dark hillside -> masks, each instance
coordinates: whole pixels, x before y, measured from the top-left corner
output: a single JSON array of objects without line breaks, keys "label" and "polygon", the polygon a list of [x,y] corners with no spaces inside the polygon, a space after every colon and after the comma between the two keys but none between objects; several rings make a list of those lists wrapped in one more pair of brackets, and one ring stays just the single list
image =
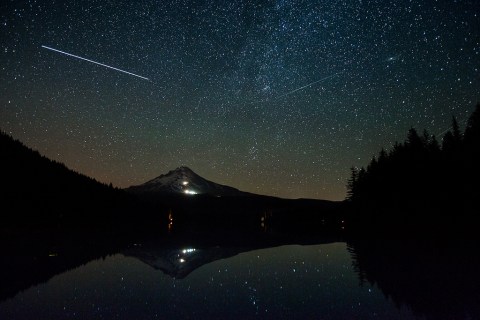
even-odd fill
[{"label": "dark hillside", "polygon": [[75,223],[75,225],[110,222],[117,220],[125,214],[127,209],[135,203],[134,198],[123,191],[98,182],[91,178],[68,169],[65,165],[48,159],[4,133],[0,131],[0,217],[2,225],[19,225],[46,226]]}]

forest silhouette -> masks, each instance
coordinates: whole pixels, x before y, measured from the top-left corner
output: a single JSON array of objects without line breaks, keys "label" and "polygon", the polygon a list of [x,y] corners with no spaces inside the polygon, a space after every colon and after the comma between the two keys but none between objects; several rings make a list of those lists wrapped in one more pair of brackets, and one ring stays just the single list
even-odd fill
[{"label": "forest silhouette", "polygon": [[451,129],[445,133],[440,144],[434,135],[430,135],[425,129],[421,135],[413,128],[409,129],[406,141],[402,143],[396,143],[390,151],[382,149],[378,155],[372,159],[366,168],[351,168],[351,174],[347,186],[347,201],[351,207],[351,223],[360,229],[368,228],[390,232],[394,230],[400,231],[437,232],[464,231],[475,228],[473,222],[477,220],[478,203],[480,196],[480,172],[478,168],[480,161],[480,104],[477,104],[467,123],[465,131],[461,132],[456,118],[452,117]]}]

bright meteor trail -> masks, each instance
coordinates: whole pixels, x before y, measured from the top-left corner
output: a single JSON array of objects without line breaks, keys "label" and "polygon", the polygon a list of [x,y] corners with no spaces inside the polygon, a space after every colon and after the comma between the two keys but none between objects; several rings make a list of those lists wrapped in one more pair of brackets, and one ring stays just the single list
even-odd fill
[{"label": "bright meteor trail", "polygon": [[85,58],[75,55],[56,49],[42,45],[41,47],[46,49],[60,53],[79,59],[105,67],[121,72],[140,78],[146,80],[150,80],[147,78],[139,75],[120,69],[104,64]]}]

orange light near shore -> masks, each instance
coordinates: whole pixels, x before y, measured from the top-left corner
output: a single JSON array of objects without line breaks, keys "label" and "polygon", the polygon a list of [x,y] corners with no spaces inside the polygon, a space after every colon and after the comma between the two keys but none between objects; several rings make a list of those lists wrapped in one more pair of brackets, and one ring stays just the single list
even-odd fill
[{"label": "orange light near shore", "polygon": [[172,231],[173,227],[173,216],[171,212],[169,212],[168,217],[169,222],[168,225],[168,232]]}]

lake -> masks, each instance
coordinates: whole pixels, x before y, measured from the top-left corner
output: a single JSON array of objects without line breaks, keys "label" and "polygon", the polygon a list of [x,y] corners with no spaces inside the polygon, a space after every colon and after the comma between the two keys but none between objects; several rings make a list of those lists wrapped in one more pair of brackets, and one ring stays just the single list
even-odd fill
[{"label": "lake", "polygon": [[[252,318],[303,319],[475,319],[479,314],[478,259],[456,252],[450,261],[438,266],[439,260],[448,261],[453,246],[442,244],[431,253],[432,243],[372,241],[350,242],[333,239],[303,239],[297,244],[290,238],[278,240],[249,241],[223,245],[213,245],[202,240],[196,247],[191,239],[170,241],[159,239],[127,244],[117,252],[110,247],[106,250],[111,252],[92,259],[86,256],[78,260],[87,251],[85,246],[67,250],[59,246],[50,246],[48,250],[35,250],[35,254],[14,252],[8,253],[4,261],[18,260],[9,271],[2,270],[4,283],[15,289],[9,291],[4,288],[0,308],[0,319],[248,319]],[[463,246],[462,252],[473,254],[471,245]],[[30,279],[19,285],[26,278]]]}]

